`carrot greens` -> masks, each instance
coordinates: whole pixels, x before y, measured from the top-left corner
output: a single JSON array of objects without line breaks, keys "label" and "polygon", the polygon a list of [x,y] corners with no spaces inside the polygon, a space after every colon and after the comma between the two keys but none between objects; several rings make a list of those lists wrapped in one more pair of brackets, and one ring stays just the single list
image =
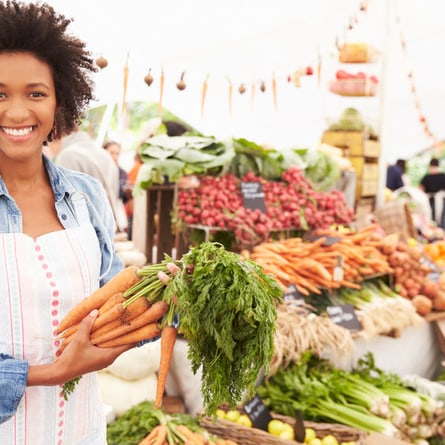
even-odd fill
[{"label": "carrot greens", "polygon": [[194,372],[202,365],[202,392],[204,403],[209,413],[215,413],[218,406],[224,401],[233,406],[242,399],[243,395],[252,395],[257,379],[262,368],[267,372],[273,352],[276,314],[276,303],[281,300],[282,290],[276,281],[264,273],[262,267],[250,260],[243,260],[238,254],[225,250],[221,244],[207,242],[193,248],[182,257],[183,270],[173,278],[164,295],[177,295],[177,311],[180,317],[180,330],[189,341],[188,354]]},{"label": "carrot greens", "polygon": [[[96,338],[96,344],[100,346],[120,337],[120,330],[133,333],[146,324],[141,320],[157,307],[161,309],[157,316],[146,323],[152,323],[155,330],[149,338],[169,327],[176,329],[188,340],[188,354],[193,372],[202,371],[201,390],[205,413],[212,416],[223,402],[234,407],[246,397],[253,396],[258,379],[262,371],[268,373],[273,353],[277,304],[282,302],[282,289],[276,280],[264,272],[263,267],[249,259],[244,259],[236,253],[226,250],[222,244],[215,242],[205,242],[189,249],[180,260],[174,260],[167,255],[161,263],[143,266],[137,270],[137,280],[121,292],[125,300],[121,303],[123,310],[128,310],[137,299],[144,298],[149,302],[148,309],[122,326],[119,319],[116,326],[109,323],[91,334],[90,340],[99,335],[99,330],[107,328],[106,338],[101,337],[101,342]],[[159,279],[158,272],[163,272],[171,278],[167,284]],[[65,385],[67,393],[71,392],[77,382],[70,382]],[[175,263],[180,272],[172,273],[168,263]],[[165,353],[163,359],[167,363]]]}]

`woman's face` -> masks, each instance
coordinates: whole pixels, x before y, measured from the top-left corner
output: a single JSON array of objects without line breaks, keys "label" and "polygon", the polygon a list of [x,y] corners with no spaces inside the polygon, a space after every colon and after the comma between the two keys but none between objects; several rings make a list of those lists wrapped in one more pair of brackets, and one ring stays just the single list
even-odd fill
[{"label": "woman's face", "polygon": [[23,160],[37,153],[41,153],[43,141],[45,141],[53,125],[56,108],[56,93],[53,78],[50,67],[30,53],[21,52],[13,53],[0,53],[0,159]]}]

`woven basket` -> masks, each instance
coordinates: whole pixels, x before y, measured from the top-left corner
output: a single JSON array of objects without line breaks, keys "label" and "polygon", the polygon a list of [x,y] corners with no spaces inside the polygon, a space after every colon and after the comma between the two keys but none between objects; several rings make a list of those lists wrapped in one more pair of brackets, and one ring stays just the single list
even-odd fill
[{"label": "woven basket", "polygon": [[[234,422],[222,419],[218,419],[214,420],[208,417],[203,417],[200,422],[201,426],[213,434],[224,439],[229,439],[234,441],[241,445],[294,445],[299,442],[282,439],[276,436],[270,434],[260,429],[245,427]],[[350,427],[338,424],[320,423],[304,421],[305,428],[312,428],[317,432],[317,437],[322,438],[329,434],[335,435],[339,443],[346,442],[355,441],[356,445],[366,445],[367,433]],[[295,421],[290,417],[277,414],[271,412],[272,417],[293,425]]]},{"label": "woven basket", "polygon": [[389,201],[373,212],[373,216],[377,223],[381,225],[384,230],[387,234],[399,233],[404,239],[411,238],[417,238],[417,233],[412,216],[406,201],[398,198],[397,200]]},{"label": "woven basket", "polygon": [[373,82],[367,79],[363,78],[350,78],[346,79],[339,79],[330,82],[329,86],[329,90],[333,93],[343,96],[355,96],[359,97],[366,96],[375,96],[377,91],[377,85]]}]

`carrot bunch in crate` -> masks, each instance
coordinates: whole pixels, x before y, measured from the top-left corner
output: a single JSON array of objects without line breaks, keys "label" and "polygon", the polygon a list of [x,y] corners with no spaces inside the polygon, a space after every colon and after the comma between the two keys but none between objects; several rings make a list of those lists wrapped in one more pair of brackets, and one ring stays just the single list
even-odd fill
[{"label": "carrot bunch in crate", "polygon": [[[99,311],[90,335],[91,342],[99,347],[111,347],[121,345],[136,345],[142,341],[160,337],[161,355],[157,382],[155,406],[160,407],[177,333],[181,332],[188,341],[188,355],[194,372],[202,368],[201,390],[206,414],[214,414],[218,406],[224,402],[234,406],[246,396],[253,395],[257,378],[263,369],[268,370],[273,352],[277,303],[282,302],[282,290],[276,279],[267,274],[260,265],[233,252],[227,251],[220,243],[208,242],[191,248],[179,261],[166,256],[159,264],[146,265],[140,268],[128,267],[71,310],[60,323],[57,331],[62,340],[60,352],[72,341],[82,319],[95,309]],[[169,278],[168,282],[159,280],[159,272],[164,272]],[[66,396],[76,387],[72,384],[65,385]]]},{"label": "carrot bunch in crate", "polygon": [[[339,232],[333,229],[320,229],[313,232],[316,237],[314,241],[297,238],[290,238],[280,241],[263,243],[254,247],[251,253],[245,252],[243,253],[262,266],[266,272],[274,275],[285,291],[292,283],[300,293],[307,296],[311,293],[320,294],[321,288],[336,289],[343,287],[361,289],[361,282],[368,276],[392,273],[393,271],[385,255],[381,253],[377,246],[380,242],[379,235],[375,234],[376,225],[370,225],[354,233]],[[338,265],[342,270],[342,277],[335,277],[335,269]]]}]

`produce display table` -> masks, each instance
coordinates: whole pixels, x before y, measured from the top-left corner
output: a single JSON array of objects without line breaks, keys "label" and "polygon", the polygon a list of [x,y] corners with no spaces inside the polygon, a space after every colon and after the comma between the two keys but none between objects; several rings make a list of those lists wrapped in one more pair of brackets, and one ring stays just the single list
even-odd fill
[{"label": "produce display table", "polygon": [[[361,338],[355,339],[355,350],[350,363],[339,362],[338,354],[332,353],[333,357],[329,357],[336,365],[349,367],[355,365],[358,359],[364,356],[367,352],[371,352],[374,356],[376,365],[384,370],[391,371],[399,375],[410,374],[416,374],[426,378],[433,379],[437,377],[441,370],[441,364],[443,357],[437,337],[434,322],[426,321],[418,326],[410,327],[402,330],[400,336],[396,338],[384,336],[378,336],[368,340]],[[331,354],[327,352],[328,357]]]}]

